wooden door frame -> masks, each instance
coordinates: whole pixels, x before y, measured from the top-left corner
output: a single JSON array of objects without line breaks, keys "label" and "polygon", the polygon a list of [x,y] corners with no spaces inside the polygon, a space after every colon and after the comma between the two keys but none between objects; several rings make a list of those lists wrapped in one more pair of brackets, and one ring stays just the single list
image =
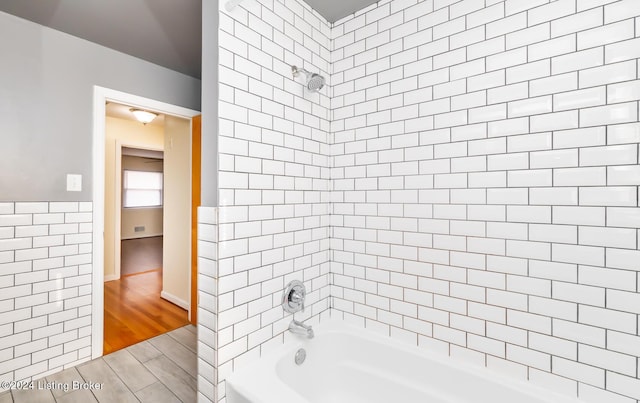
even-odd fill
[{"label": "wooden door frame", "polygon": [[191,255],[190,308],[195,304],[195,309],[189,309],[189,320],[193,325],[197,325],[197,304],[198,300],[197,293],[197,280],[198,282],[197,267],[198,256],[197,249],[197,229],[198,223],[197,210],[201,203],[201,115],[192,117],[191,133],[192,137],[191,146],[191,187],[192,191],[191,202]]}]

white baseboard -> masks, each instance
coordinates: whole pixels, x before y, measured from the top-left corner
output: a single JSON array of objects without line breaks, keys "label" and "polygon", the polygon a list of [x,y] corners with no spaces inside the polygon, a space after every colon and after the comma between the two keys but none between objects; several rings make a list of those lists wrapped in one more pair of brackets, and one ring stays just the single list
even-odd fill
[{"label": "white baseboard", "polygon": [[162,292],[161,290],[161,298],[162,298],[186,310],[189,310],[189,304],[185,301],[163,290]]},{"label": "white baseboard", "polygon": [[109,274],[111,275],[105,275],[104,278],[104,282],[112,281],[117,280],[119,280],[120,277],[114,274]]}]

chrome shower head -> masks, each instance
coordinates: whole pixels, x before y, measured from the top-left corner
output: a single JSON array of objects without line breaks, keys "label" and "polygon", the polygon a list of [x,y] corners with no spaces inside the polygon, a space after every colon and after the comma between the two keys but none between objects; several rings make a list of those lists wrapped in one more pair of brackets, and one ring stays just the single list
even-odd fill
[{"label": "chrome shower head", "polygon": [[317,92],[324,87],[325,81],[324,77],[321,75],[315,73],[311,73],[313,74],[307,76],[307,87],[309,91],[313,92]]},{"label": "chrome shower head", "polygon": [[292,68],[292,74],[295,79],[300,73],[304,73],[307,79],[306,84],[307,89],[311,92],[317,92],[324,87],[325,83],[325,78],[321,75],[316,73],[312,73],[302,68],[299,68],[295,66],[291,66]]}]

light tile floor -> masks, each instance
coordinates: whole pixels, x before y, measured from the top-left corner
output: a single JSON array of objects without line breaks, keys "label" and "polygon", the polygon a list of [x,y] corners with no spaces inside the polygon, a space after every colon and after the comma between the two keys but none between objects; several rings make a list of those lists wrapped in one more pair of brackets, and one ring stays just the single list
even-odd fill
[{"label": "light tile floor", "polygon": [[[105,403],[138,402],[147,403],[182,402],[186,403],[197,402],[197,335],[195,326],[188,325],[170,332],[47,377],[39,381],[42,389],[8,391],[0,394],[0,403],[81,403],[96,402]],[[84,384],[88,382],[103,383],[102,389],[72,389],[74,381]],[[46,384],[67,385],[69,390],[65,392],[62,388],[47,390],[42,387]]]}]

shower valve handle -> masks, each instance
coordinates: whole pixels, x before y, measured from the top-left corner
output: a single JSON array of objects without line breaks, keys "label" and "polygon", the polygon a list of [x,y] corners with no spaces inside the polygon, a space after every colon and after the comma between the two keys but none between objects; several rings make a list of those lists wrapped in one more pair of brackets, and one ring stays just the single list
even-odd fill
[{"label": "shower valve handle", "polygon": [[289,313],[293,313],[303,311],[305,306],[306,289],[303,283],[297,280],[294,280],[289,283],[284,291],[282,301],[282,306],[285,311]]},{"label": "shower valve handle", "polygon": [[290,296],[290,301],[295,304],[299,304],[301,307],[301,311],[304,312],[305,307],[304,302],[304,298],[305,294],[294,289]]}]

